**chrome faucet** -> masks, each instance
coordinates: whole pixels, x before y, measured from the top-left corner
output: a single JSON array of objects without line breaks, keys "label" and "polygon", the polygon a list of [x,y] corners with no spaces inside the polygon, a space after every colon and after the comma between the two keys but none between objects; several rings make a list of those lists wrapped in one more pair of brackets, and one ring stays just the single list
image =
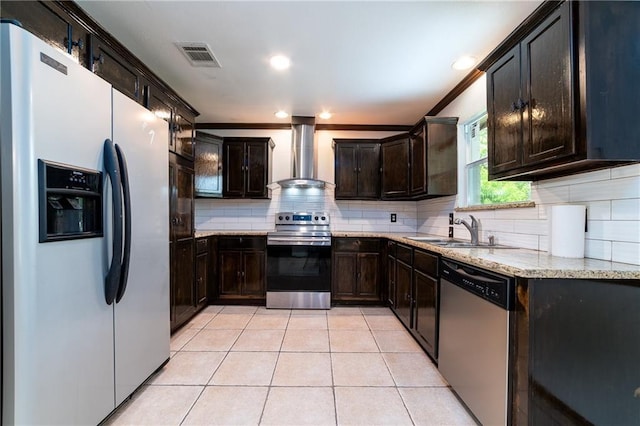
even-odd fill
[{"label": "chrome faucet", "polygon": [[471,235],[471,244],[476,246],[479,242],[478,231],[478,222],[473,215],[469,215],[471,219],[471,226],[467,221],[457,218],[455,219],[454,224],[461,224],[465,226],[469,231]]}]

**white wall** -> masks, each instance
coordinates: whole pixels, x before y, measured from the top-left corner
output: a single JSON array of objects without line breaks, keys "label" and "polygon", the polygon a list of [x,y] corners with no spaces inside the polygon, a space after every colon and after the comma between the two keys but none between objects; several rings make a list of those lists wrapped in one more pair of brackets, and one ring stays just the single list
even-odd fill
[{"label": "white wall", "polygon": [[[586,204],[588,211],[588,218],[585,251],[587,257],[640,265],[640,165],[636,164],[532,183],[532,200],[536,203],[536,207],[476,211],[471,213],[480,220],[481,239],[485,241],[489,235],[494,235],[498,243],[546,251],[548,246],[548,228],[547,211],[551,204]],[[337,231],[418,232],[447,236],[449,215],[460,203],[464,194],[417,202],[400,202],[334,201],[333,187],[321,192],[274,188],[271,200],[226,200],[196,199],[196,230],[272,230],[275,212],[294,210],[317,210],[328,211],[332,218],[332,230]],[[439,116],[459,116],[458,153],[465,153],[463,124],[485,110],[486,96],[486,82],[482,77],[442,111]],[[291,132],[287,130],[268,131],[262,130],[226,130],[213,133],[223,136],[271,136],[275,143],[273,181],[289,177],[291,152]],[[318,178],[334,183],[334,166],[331,142],[333,138],[381,138],[393,134],[384,132],[336,132],[320,131],[316,133],[319,154]],[[468,233],[462,225],[455,225],[455,237],[468,238]],[[459,154],[459,182],[463,182],[463,159]],[[398,223],[392,224],[389,220],[390,213],[398,214]],[[456,217],[466,217],[468,212],[456,212]]]},{"label": "white wall", "polygon": [[[417,224],[415,202],[345,201],[335,201],[333,185],[328,185],[324,191],[315,189],[283,189],[274,185],[270,200],[196,199],[195,222],[196,230],[270,230],[274,229],[275,213],[282,211],[325,211],[330,214],[332,231],[415,232]],[[274,149],[273,176],[274,181],[290,177],[291,145],[291,130],[223,130],[207,132],[222,136],[271,137],[276,145]],[[332,141],[339,138],[377,139],[396,134],[392,132],[329,131],[317,131],[315,136],[318,147],[318,178],[333,184],[335,180],[334,173],[334,157]],[[397,213],[397,222],[390,223],[390,213]]]},{"label": "white wall", "polygon": [[[472,212],[455,212],[456,217],[465,217],[470,213],[480,220],[481,240],[486,240],[489,235],[494,235],[498,243],[545,251],[548,249],[548,207],[555,204],[583,204],[587,206],[588,222],[585,243],[585,257],[635,264],[640,265],[640,164],[626,166],[589,172],[566,177],[532,183],[532,199],[536,207],[476,211]],[[418,231],[446,236],[448,229],[448,215],[458,205],[462,205],[463,192],[456,197],[422,201],[417,204]],[[463,124],[484,110],[486,91],[485,79],[480,79],[438,115],[445,116],[459,116],[459,153],[465,153]],[[456,237],[468,238],[468,231],[462,226],[456,225],[454,231]],[[464,182],[463,161],[459,161],[459,181]]]}]

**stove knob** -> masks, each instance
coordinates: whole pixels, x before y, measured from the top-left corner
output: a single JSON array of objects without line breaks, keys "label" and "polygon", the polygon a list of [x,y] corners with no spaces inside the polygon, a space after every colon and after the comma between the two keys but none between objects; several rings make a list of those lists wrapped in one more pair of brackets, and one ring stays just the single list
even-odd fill
[{"label": "stove knob", "polygon": [[319,217],[317,216],[315,216],[314,219],[316,221],[318,221]]},{"label": "stove knob", "polygon": [[323,220],[321,221],[323,221],[327,220],[326,219],[325,215],[324,217],[323,215],[321,219]]},{"label": "stove knob", "polygon": [[291,218],[289,216],[285,216],[285,218],[287,221]]},{"label": "stove knob", "polygon": [[283,216],[280,215],[278,218],[281,222],[283,220]]}]

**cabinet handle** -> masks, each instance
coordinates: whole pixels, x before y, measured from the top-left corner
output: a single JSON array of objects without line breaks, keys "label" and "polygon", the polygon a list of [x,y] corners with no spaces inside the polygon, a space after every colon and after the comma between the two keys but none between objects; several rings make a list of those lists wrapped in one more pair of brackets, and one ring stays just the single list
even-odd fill
[{"label": "cabinet handle", "polygon": [[516,100],[518,101],[512,103],[511,108],[511,112],[522,110],[528,105],[528,102],[521,99]]},{"label": "cabinet handle", "polygon": [[243,270],[241,274],[243,278],[245,277],[245,273]]},{"label": "cabinet handle", "polygon": [[105,58],[104,60],[104,55],[102,53],[97,57],[93,56],[95,57],[92,58],[94,62],[96,62],[100,64],[104,64]]}]

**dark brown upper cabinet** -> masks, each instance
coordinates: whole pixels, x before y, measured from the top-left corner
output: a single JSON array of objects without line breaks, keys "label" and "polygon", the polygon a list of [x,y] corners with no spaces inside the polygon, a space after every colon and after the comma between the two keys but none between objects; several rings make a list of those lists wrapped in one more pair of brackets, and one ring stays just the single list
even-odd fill
[{"label": "dark brown upper cabinet", "polygon": [[405,198],[409,196],[411,163],[410,165],[410,140],[408,134],[402,134],[386,138],[381,140],[381,158],[382,164],[381,199]]},{"label": "dark brown upper cabinet", "polygon": [[88,32],[83,26],[76,22],[60,4],[51,2],[31,1],[3,1],[1,3],[1,17],[18,21],[25,28],[49,44],[72,55],[79,63],[86,67],[88,57],[87,53]]},{"label": "dark brown upper cabinet", "polygon": [[411,147],[411,186],[410,195],[416,199],[457,194],[457,117],[426,117],[410,135]]},{"label": "dark brown upper cabinet", "polygon": [[195,116],[187,110],[182,108],[177,108],[176,111],[172,130],[173,144],[176,153],[188,159],[193,159],[194,155]]},{"label": "dark brown upper cabinet", "polygon": [[223,198],[268,198],[269,194],[267,186],[271,180],[272,151],[275,146],[271,138],[224,138],[223,147]]},{"label": "dark brown upper cabinet", "polygon": [[338,139],[334,139],[335,163],[335,199],[379,199],[380,195],[380,143],[376,140]]},{"label": "dark brown upper cabinet", "polygon": [[196,132],[195,143],[195,156],[194,160],[195,168],[195,195],[198,197],[222,197],[222,181],[223,138],[221,137],[201,132]]},{"label": "dark brown upper cabinet", "polygon": [[173,133],[174,111],[174,107],[171,100],[168,95],[151,83],[150,82],[144,85],[143,98],[143,105],[152,112],[157,117],[161,118],[169,123],[168,130],[168,138],[169,144],[168,148],[171,152],[175,152]]},{"label": "dark brown upper cabinet", "polygon": [[141,99],[140,86],[140,74],[126,59],[105,41],[94,35],[89,36],[90,43],[88,52],[90,68],[93,72],[109,82],[116,89],[139,103]]},{"label": "dark brown upper cabinet", "polygon": [[640,98],[634,90],[630,90],[640,79],[640,52],[637,48],[637,30],[640,19],[640,2],[565,2],[556,7],[550,2],[543,5],[530,17],[479,66],[487,72],[488,150],[489,179],[535,180],[551,178],[640,160],[640,144],[632,142],[640,139],[640,127],[635,124]]},{"label": "dark brown upper cabinet", "polygon": [[381,140],[382,164],[382,199],[391,199],[414,200],[449,195],[455,195],[457,191],[457,118],[445,117],[426,117],[408,134],[402,134]]}]

